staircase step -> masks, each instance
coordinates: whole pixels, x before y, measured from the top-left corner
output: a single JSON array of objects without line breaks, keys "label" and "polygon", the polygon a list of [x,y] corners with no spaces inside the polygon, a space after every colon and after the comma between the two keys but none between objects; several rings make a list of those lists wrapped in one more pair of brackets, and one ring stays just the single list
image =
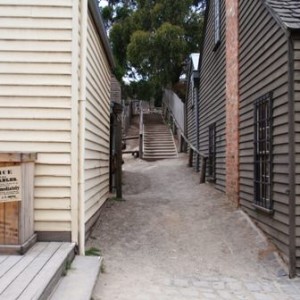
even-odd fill
[{"label": "staircase step", "polygon": [[174,151],[171,151],[157,150],[154,151],[152,150],[148,151],[144,151],[147,152],[147,155],[153,154],[157,155],[155,154],[171,155],[178,154]]},{"label": "staircase step", "polygon": [[7,263],[17,258],[17,263],[14,264],[9,271],[5,273],[1,280],[0,286],[2,291],[0,298],[3,299],[19,299],[26,300],[37,299],[41,300],[48,299],[49,296],[65,270],[67,264],[73,260],[75,244],[71,243],[47,242],[38,242],[27,252],[22,256],[9,256]]},{"label": "staircase step", "polygon": [[174,146],[172,145],[170,146],[155,146],[157,147],[151,146],[145,146],[144,149],[151,150],[159,150],[161,149],[167,151],[174,150]]},{"label": "staircase step", "polygon": [[170,132],[150,132],[146,131],[145,130],[144,135],[149,136],[149,135],[152,136],[152,135],[155,136],[166,136],[170,135]]},{"label": "staircase step", "polygon": [[146,160],[153,160],[173,158],[178,158],[177,151],[171,131],[163,121],[161,114],[150,114],[144,117],[144,151],[143,158]]},{"label": "staircase step", "polygon": [[149,160],[153,160],[168,159],[173,159],[179,157],[177,156],[147,156],[149,155],[145,156],[144,154],[143,159],[147,160],[151,161]]},{"label": "staircase step", "polygon": [[143,141],[146,143],[150,143],[153,144],[151,143],[158,144],[163,144],[161,145],[166,144],[172,144],[173,146],[174,142],[173,144],[173,140],[169,139],[171,140],[156,140],[158,139],[151,140],[147,139]]},{"label": "staircase step", "polygon": [[156,138],[165,139],[163,138],[171,139],[173,140],[171,136],[169,135],[171,134],[166,135],[154,134],[147,134],[146,133],[145,138],[154,139],[152,138],[158,139]]},{"label": "staircase step", "polygon": [[66,276],[62,278],[51,296],[48,300],[56,300],[69,299],[76,300],[91,299],[93,289],[97,279],[102,262],[102,258],[93,256],[76,256]]},{"label": "staircase step", "polygon": [[145,143],[156,145],[165,145],[167,144],[174,145],[174,144],[173,140],[144,140],[144,144]]}]

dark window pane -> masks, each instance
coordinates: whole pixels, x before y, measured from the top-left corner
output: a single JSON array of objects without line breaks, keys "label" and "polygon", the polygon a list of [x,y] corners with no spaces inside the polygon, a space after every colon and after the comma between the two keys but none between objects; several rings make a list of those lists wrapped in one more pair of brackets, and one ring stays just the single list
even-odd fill
[{"label": "dark window pane", "polygon": [[254,140],[254,203],[267,209],[272,209],[271,192],[271,135],[271,123],[272,119],[271,108],[272,93],[269,93],[256,100],[254,106]]}]

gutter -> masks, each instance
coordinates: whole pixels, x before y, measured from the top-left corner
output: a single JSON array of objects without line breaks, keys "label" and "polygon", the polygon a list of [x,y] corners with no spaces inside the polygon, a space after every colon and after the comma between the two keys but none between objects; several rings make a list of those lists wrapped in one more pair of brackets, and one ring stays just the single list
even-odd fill
[{"label": "gutter", "polygon": [[87,57],[87,34],[88,6],[88,0],[81,0],[81,33],[80,56],[80,92],[78,101],[79,103],[79,153],[79,170],[78,174],[79,180],[78,184],[79,212],[79,251],[80,255],[84,255],[85,251],[85,194],[84,185],[85,181],[84,174],[85,148],[85,141],[86,105],[86,97]]},{"label": "gutter", "polygon": [[287,35],[288,49],[288,111],[289,119],[288,123],[289,131],[289,155],[288,153],[289,161],[289,277],[293,279],[296,275],[296,217],[295,210],[296,212],[295,187],[295,149],[295,125],[294,102],[294,46],[292,36],[290,31]]}]

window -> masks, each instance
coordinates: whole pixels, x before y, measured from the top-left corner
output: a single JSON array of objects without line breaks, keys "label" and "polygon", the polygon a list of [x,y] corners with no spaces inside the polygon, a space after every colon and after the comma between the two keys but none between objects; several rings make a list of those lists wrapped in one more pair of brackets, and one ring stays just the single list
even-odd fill
[{"label": "window", "polygon": [[215,181],[216,175],[216,123],[214,123],[209,126],[209,138],[208,164],[208,181]]},{"label": "window", "polygon": [[267,212],[271,212],[273,207],[271,196],[271,186],[272,148],[271,140],[272,134],[271,130],[272,126],[272,94],[271,92],[254,101],[254,122],[255,120],[254,129],[254,206],[261,208]]},{"label": "window", "polygon": [[215,43],[214,50],[216,50],[220,43],[221,37],[220,38],[221,28],[220,29],[221,25],[220,6],[220,0],[214,0],[214,37]]},{"label": "window", "polygon": [[191,77],[192,93],[192,107],[190,108],[194,108],[195,107],[193,106],[197,104],[198,94],[198,88],[200,81],[200,72],[198,70],[194,70]]},{"label": "window", "polygon": [[195,108],[194,107],[195,101],[195,88],[194,83],[193,76],[190,77],[191,87],[191,109]]}]

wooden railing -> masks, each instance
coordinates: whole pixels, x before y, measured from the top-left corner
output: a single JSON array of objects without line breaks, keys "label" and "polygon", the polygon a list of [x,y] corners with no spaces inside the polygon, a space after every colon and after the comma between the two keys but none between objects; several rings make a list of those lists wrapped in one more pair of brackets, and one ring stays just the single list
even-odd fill
[{"label": "wooden railing", "polygon": [[[208,156],[198,150],[188,139],[184,134],[184,133],[181,132],[181,135],[185,141],[189,148],[189,157],[188,166],[191,167],[192,167],[193,163],[193,157],[195,152],[200,158],[201,160],[200,183],[205,183],[206,173],[207,157]],[[173,118],[174,121],[177,127],[181,127],[178,124],[176,119],[172,113],[172,112],[170,109],[169,112]]]},{"label": "wooden railing", "polygon": [[189,159],[188,166],[191,167],[193,166],[193,157],[195,152],[198,156],[199,156],[201,160],[200,179],[200,183],[205,183],[206,173],[207,156],[199,151],[187,138],[183,133],[182,136],[189,147]]},{"label": "wooden railing", "polygon": [[143,156],[143,146],[144,130],[144,117],[143,112],[142,101],[140,101],[140,112],[139,129],[139,156],[142,160]]}]

